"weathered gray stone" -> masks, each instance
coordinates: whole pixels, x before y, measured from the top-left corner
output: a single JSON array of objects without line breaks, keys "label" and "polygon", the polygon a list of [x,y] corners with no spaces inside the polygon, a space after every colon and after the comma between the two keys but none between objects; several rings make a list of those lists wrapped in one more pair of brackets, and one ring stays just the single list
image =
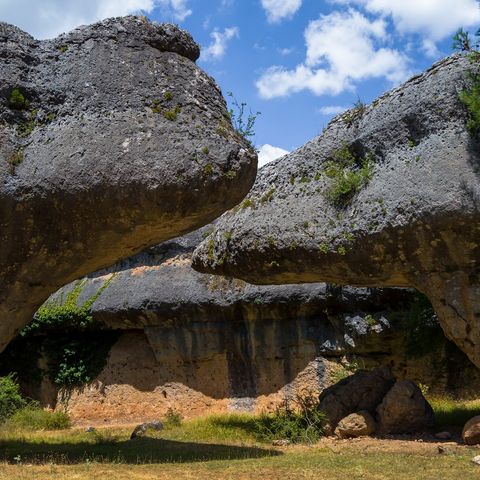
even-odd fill
[{"label": "weathered gray stone", "polygon": [[465,444],[469,445],[473,445],[480,444],[480,416],[476,416],[469,420],[465,425],[462,432],[462,437]]},{"label": "weathered gray stone", "polygon": [[130,439],[133,439],[145,436],[145,435],[148,431],[149,430],[160,431],[164,429],[164,426],[162,422],[158,421],[150,421],[152,422],[147,422],[137,425],[132,432]]},{"label": "weathered gray stone", "polygon": [[385,396],[382,402],[377,409],[378,424],[379,430],[383,433],[391,434],[398,433],[416,433],[432,427],[434,424],[434,414],[430,405],[423,395],[419,387],[413,382],[407,380],[397,382]]},{"label": "weathered gray stone", "polygon": [[[415,76],[403,85],[385,94],[369,106],[336,117],[322,134],[294,152],[262,168],[248,199],[241,206],[225,214],[214,233],[198,248],[194,257],[194,268],[204,272],[230,275],[256,283],[290,283],[323,281],[362,286],[413,286],[428,295],[438,314],[445,333],[465,352],[476,365],[480,367],[480,276],[480,163],[479,148],[466,127],[467,111],[459,99],[459,93],[469,83],[467,71],[474,68],[468,57],[458,54],[441,61],[421,75]],[[346,146],[355,157],[357,164],[370,157],[373,166],[372,179],[343,205],[331,200],[327,194],[333,182],[326,172],[326,162],[335,161]]]},{"label": "weathered gray stone", "polygon": [[395,382],[395,380],[389,368],[385,366],[369,371],[361,370],[326,389],[322,393],[319,398],[319,409],[325,413],[327,418],[326,432],[330,434],[333,433],[340,420],[355,412],[364,411],[374,414],[377,407]]},{"label": "weathered gray stone", "polygon": [[38,41],[11,25],[0,23],[0,244],[0,350],[28,322],[39,305],[53,292],[66,283],[167,239],[186,233],[208,223],[241,200],[252,185],[256,172],[256,155],[231,126],[225,102],[215,81],[194,65],[200,50],[188,33],[168,24],[156,25],[135,16],[111,19],[75,30],[54,40]]},{"label": "weathered gray stone", "polygon": [[335,435],[341,438],[352,438],[371,435],[376,431],[376,422],[372,415],[367,411],[359,411],[361,412],[351,414],[341,420],[340,421],[335,429]]}]

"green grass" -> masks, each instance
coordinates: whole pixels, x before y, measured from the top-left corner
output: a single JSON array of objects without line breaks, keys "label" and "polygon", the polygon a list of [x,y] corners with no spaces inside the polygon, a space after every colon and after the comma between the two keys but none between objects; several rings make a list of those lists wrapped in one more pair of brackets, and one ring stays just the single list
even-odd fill
[{"label": "green grass", "polygon": [[452,426],[463,427],[468,420],[480,414],[480,400],[470,400],[460,401],[445,397],[433,397],[428,399],[435,413],[436,425],[438,427],[450,427]]},{"label": "green grass", "polygon": [[[159,432],[152,432],[149,437],[129,440],[132,428],[101,428],[90,434],[78,429],[49,432],[37,432],[4,426],[0,431],[0,479],[57,479],[74,478],[78,480],[110,478],[117,480],[175,479],[208,480],[287,479],[348,480],[410,480],[418,478],[424,480],[459,480],[479,479],[480,469],[469,461],[478,453],[478,449],[457,446],[441,456],[433,444],[413,442],[400,442],[390,447],[389,440],[382,440],[380,445],[371,444],[368,449],[354,442],[322,443],[311,446],[295,446],[284,448],[275,448],[256,440],[256,417],[245,414],[215,415],[201,419],[187,421]],[[443,399],[436,403],[432,400],[437,411],[454,410],[454,402]],[[470,402],[456,406],[473,414],[476,407]]]},{"label": "green grass", "polygon": [[431,480],[459,480],[479,479],[479,469],[469,461],[478,451],[467,447],[439,456],[433,447],[427,451],[363,451],[347,444],[331,449],[323,446],[303,447],[289,447],[285,449],[260,448],[254,445],[227,445],[219,443],[206,443],[155,438],[127,439],[127,431],[102,431],[94,435],[77,431],[56,433],[48,436],[35,434],[7,438],[0,432],[0,479],[57,479],[74,478],[80,480],[110,478],[117,480],[175,479],[216,480],[279,479],[354,480],[410,480],[414,479]]},{"label": "green grass", "polygon": [[33,405],[18,410],[10,416],[6,422],[6,428],[18,428],[28,430],[57,430],[68,429],[71,424],[70,420],[67,414],[63,412],[53,412],[41,409]]}]

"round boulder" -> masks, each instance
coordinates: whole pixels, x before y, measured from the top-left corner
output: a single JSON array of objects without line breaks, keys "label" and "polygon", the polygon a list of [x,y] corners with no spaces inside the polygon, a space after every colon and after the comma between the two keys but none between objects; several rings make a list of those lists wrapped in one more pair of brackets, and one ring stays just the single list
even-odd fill
[{"label": "round boulder", "polygon": [[411,381],[397,381],[395,384],[385,396],[382,402],[377,408],[379,430],[383,433],[413,433],[421,431],[434,425],[434,416],[433,411],[430,405],[423,395],[419,387]]},{"label": "round boulder", "polygon": [[462,436],[464,443],[468,445],[473,445],[480,444],[480,416],[476,416],[469,420],[465,425],[463,429]]},{"label": "round boulder", "polygon": [[360,411],[360,412],[351,414],[341,420],[338,424],[334,434],[341,438],[348,438],[372,435],[376,429],[376,423],[371,414],[367,411]]}]

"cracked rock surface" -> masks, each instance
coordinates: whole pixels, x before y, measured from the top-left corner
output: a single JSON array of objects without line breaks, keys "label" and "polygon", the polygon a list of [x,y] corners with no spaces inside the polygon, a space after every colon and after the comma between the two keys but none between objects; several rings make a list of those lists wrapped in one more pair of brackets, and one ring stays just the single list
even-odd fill
[{"label": "cracked rock surface", "polygon": [[232,127],[223,97],[215,81],[195,65],[200,49],[188,33],[168,24],[156,25],[137,17],[122,17],[79,28],[52,40],[38,41],[14,26],[0,22],[0,350],[28,322],[39,305],[55,290],[73,280],[158,243],[188,232],[208,223],[239,202],[252,186],[256,173],[256,155]]},{"label": "cracked rock surface", "polygon": [[[457,54],[441,61],[425,72],[384,95],[367,107],[361,107],[336,117],[322,134],[290,154],[262,168],[248,198],[238,207],[225,214],[212,234],[196,249],[192,265],[200,271],[234,276],[253,283],[275,284],[324,281],[357,286],[413,286],[428,296],[437,312],[444,332],[480,367],[480,171],[479,146],[467,129],[467,111],[459,99],[459,92],[467,87],[469,80],[468,71],[474,67],[466,55]],[[335,196],[336,179],[332,173],[333,164],[341,174],[336,178],[357,174],[357,187],[349,195]],[[358,176],[367,163],[370,171],[363,177]]]}]

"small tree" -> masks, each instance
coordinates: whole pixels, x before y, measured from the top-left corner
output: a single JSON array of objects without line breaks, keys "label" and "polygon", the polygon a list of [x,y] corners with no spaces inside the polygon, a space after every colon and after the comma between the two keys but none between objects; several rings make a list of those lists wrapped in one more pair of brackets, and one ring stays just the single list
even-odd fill
[{"label": "small tree", "polygon": [[[470,34],[461,27],[456,33],[453,38],[453,44],[452,46],[454,50],[463,51],[472,51],[472,40]],[[477,34],[478,36],[478,31]]]}]

